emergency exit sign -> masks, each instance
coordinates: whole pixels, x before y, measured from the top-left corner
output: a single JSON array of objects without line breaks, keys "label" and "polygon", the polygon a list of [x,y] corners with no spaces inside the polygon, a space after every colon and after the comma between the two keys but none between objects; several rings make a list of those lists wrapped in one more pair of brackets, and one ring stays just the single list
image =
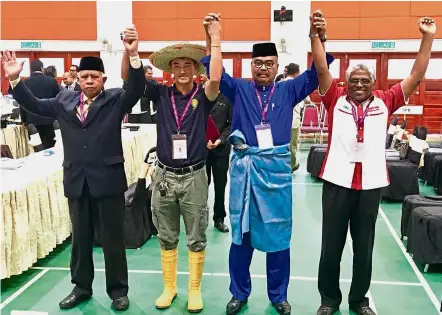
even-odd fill
[{"label": "emergency exit sign", "polygon": [[371,44],[371,48],[374,49],[395,49],[395,42],[393,41],[372,41]]},{"label": "emergency exit sign", "polygon": [[21,42],[21,49],[40,49],[42,48],[41,41],[23,41],[25,42]]}]

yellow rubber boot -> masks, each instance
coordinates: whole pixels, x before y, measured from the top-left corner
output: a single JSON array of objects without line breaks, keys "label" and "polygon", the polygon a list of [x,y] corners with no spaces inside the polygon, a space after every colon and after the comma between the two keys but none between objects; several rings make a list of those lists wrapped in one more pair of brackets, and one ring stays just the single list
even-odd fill
[{"label": "yellow rubber boot", "polygon": [[193,252],[189,251],[189,286],[188,309],[189,313],[198,313],[202,311],[203,307],[203,302],[201,294],[201,280],[203,271],[205,255],[205,251],[199,252]]},{"label": "yellow rubber boot", "polygon": [[161,250],[161,256],[164,288],[163,292],[160,297],[156,301],[154,306],[158,309],[166,309],[170,307],[173,301],[177,295],[177,259],[178,251],[176,247],[175,249],[171,250]]}]

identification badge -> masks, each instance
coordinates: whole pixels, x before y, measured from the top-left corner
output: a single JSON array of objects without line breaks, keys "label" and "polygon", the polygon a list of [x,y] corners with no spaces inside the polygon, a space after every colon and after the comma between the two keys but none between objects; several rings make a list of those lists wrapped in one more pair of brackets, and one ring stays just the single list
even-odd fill
[{"label": "identification badge", "polygon": [[187,159],[187,139],[185,134],[178,134],[176,135],[172,135],[172,158],[175,159]]},{"label": "identification badge", "polygon": [[257,138],[259,149],[263,150],[266,149],[272,148],[274,146],[273,141],[272,135],[271,128],[269,124],[263,124],[261,125],[257,125],[255,126]]},{"label": "identification badge", "polygon": [[366,152],[364,143],[359,142],[355,142],[353,146],[353,149],[350,155],[350,162],[353,163],[359,162],[363,162],[364,159],[366,155]]}]

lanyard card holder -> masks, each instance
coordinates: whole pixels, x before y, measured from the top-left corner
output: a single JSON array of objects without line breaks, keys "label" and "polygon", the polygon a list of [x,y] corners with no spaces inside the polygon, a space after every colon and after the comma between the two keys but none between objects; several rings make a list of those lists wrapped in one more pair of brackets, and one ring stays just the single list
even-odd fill
[{"label": "lanyard card holder", "polygon": [[258,144],[260,150],[268,149],[273,147],[273,139],[270,124],[260,124],[262,125],[257,125],[255,126]]},{"label": "lanyard card holder", "polygon": [[179,134],[175,135],[172,135],[172,157],[174,160],[179,159],[187,159],[187,138],[185,134]]}]

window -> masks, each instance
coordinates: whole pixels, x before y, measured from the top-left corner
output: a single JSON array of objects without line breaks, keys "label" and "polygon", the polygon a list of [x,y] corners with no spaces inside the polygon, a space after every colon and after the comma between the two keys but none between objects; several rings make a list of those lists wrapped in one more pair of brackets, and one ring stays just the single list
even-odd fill
[{"label": "window", "polygon": [[253,78],[252,77],[251,68],[251,65],[252,59],[241,59],[242,63],[241,68],[242,66],[241,73],[241,77],[247,79]]},{"label": "window", "polygon": [[149,59],[141,59],[144,67],[145,66],[148,65],[152,67],[153,73],[153,77],[156,78],[162,78],[163,76],[163,71],[159,69],[154,67],[150,62]]},{"label": "window", "polygon": [[413,59],[389,59],[388,62],[388,79],[393,79],[400,80],[404,79],[410,75],[412,67],[413,67],[415,60]]},{"label": "window", "polygon": [[64,66],[64,58],[39,58],[40,61],[44,63],[43,64],[44,68],[47,68],[49,66],[55,66],[57,74],[57,77],[62,77],[65,71]]},{"label": "window", "polygon": [[331,65],[330,64],[329,70],[331,74],[334,79],[340,79],[340,59],[335,59]]},{"label": "window", "polygon": [[225,70],[226,73],[233,77],[233,59],[223,59],[223,66]]},{"label": "window", "polygon": [[25,61],[24,66],[23,64],[23,69],[21,73],[21,76],[24,77],[29,77],[30,75],[30,63],[29,58],[16,58],[17,62],[20,63],[23,61]]}]

